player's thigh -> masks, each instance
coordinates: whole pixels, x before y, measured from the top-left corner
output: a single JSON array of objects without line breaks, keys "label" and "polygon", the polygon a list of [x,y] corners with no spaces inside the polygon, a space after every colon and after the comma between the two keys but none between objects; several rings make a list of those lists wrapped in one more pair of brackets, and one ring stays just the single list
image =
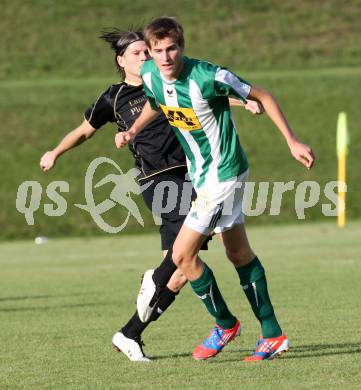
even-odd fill
[{"label": "player's thigh", "polygon": [[145,188],[142,192],[142,196],[149,210],[155,215],[159,217],[166,218],[167,220],[176,222],[185,218],[190,207],[191,199],[191,188],[189,196],[186,196],[188,192],[184,190],[185,186],[188,182],[185,180],[184,175],[185,169],[176,169],[160,173],[149,178],[142,180],[141,184]]},{"label": "player's thigh", "polygon": [[162,251],[163,250],[168,250],[172,248],[176,238],[179,232],[184,220],[184,218],[179,218],[181,219],[175,221],[173,220],[169,220],[166,215],[163,215],[161,219],[162,221],[162,225],[161,225],[159,230],[161,238]]},{"label": "player's thigh", "polygon": [[[181,215],[179,211],[180,210],[179,201],[182,185],[184,181],[181,170],[176,170],[175,173],[162,172],[142,181],[142,185],[146,188],[142,192],[142,197],[149,210],[156,216],[161,219],[161,224],[159,230],[161,238],[161,244],[162,250],[169,250],[172,246],[185,218],[185,215]],[[177,200],[172,199],[173,205],[170,209],[167,206],[170,201],[169,197],[175,197]],[[172,186],[172,194],[168,191],[167,186]]]},{"label": "player's thigh", "polygon": [[[179,232],[183,224],[187,214],[191,206],[191,202],[195,197],[194,189],[186,187],[191,184],[185,180],[185,176],[186,170],[180,168],[165,172],[146,180],[144,184],[151,183],[142,193],[143,199],[151,212],[161,218],[160,234],[162,250],[168,250],[172,247]],[[170,204],[173,206],[168,211],[159,213],[154,208],[154,196],[159,195],[157,188],[166,188],[165,184],[172,186],[172,191],[163,191],[161,194],[162,198],[161,203],[165,205]],[[201,246],[201,250],[208,250],[208,242],[213,238],[209,235]],[[185,188],[185,194],[182,193]]]}]

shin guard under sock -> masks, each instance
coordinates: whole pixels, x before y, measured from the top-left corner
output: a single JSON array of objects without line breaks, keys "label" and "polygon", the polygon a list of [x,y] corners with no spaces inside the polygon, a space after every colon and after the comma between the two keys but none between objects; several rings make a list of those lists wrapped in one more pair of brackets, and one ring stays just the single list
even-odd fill
[{"label": "shin guard under sock", "polygon": [[203,273],[199,278],[194,281],[190,282],[192,288],[199,298],[201,299],[209,313],[215,318],[217,324],[221,327],[226,329],[230,329],[234,327],[236,323],[236,318],[232,315],[227,306],[218,288],[215,278],[211,269],[204,263],[205,267]]},{"label": "shin guard under sock", "polygon": [[262,332],[262,336],[266,338],[271,338],[280,336],[282,332],[275,315],[268,291],[266,277],[264,269],[261,263],[256,256],[250,263],[245,266],[236,268],[243,289],[255,315],[261,324]]},{"label": "shin guard under sock", "polygon": [[124,335],[124,336],[135,340],[139,339],[142,333],[150,323],[150,322],[155,321],[159,318],[161,314],[165,312],[169,306],[173,303],[177,294],[166,287],[161,293],[150,318],[147,322],[144,323],[140,320],[137,312],[135,312],[131,318],[125,326],[120,330]]}]

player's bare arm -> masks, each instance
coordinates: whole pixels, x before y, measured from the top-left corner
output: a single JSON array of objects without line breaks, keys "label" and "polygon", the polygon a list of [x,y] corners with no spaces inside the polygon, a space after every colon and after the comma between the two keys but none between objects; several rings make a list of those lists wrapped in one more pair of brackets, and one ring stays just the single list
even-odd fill
[{"label": "player's bare arm", "polygon": [[157,118],[160,113],[160,111],[153,110],[147,101],[143,108],[142,112],[136,120],[133,125],[128,131],[124,132],[120,132],[116,134],[115,139],[115,143],[117,148],[122,148],[134,139],[136,135],[142,131],[148,124]]},{"label": "player's bare arm", "polygon": [[293,157],[304,165],[307,169],[311,169],[314,163],[315,157],[313,152],[310,146],[304,144],[299,141],[289,125],[282,111],[275,98],[267,91],[256,86],[252,86],[249,95],[250,98],[259,101],[267,114],[283,135],[290,149],[290,151]]},{"label": "player's bare arm", "polygon": [[57,146],[51,151],[47,151],[41,158],[40,163],[40,167],[43,171],[47,171],[53,168],[58,157],[68,150],[74,147],[79,145],[91,137],[96,131],[96,129],[92,127],[88,121],[84,120],[79,126],[67,134]]},{"label": "player's bare arm", "polygon": [[229,101],[230,106],[235,107],[243,107],[248,111],[256,115],[259,115],[264,113],[264,109],[261,103],[257,101],[253,100],[249,100],[245,103],[237,99],[229,97],[228,99]]}]

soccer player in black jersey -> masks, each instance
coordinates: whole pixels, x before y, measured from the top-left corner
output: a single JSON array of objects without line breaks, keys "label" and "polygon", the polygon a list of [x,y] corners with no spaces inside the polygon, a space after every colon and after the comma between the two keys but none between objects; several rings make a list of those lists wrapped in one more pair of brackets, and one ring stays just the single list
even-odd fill
[{"label": "soccer player in black jersey", "polygon": [[[141,112],[146,100],[143,90],[140,69],[142,65],[149,57],[148,51],[141,32],[112,30],[103,34],[101,38],[110,44],[115,53],[115,63],[122,81],[111,86],[99,96],[95,102],[85,111],[84,120],[79,126],[67,134],[59,144],[52,150],[47,152],[41,157],[40,166],[43,171],[47,171],[53,168],[57,159],[65,152],[92,137],[96,131],[108,122],[115,122],[119,131],[125,131],[129,129]],[[174,133],[171,129],[165,117],[161,115],[144,130],[129,146],[135,160],[135,165],[141,172],[138,178],[140,184],[153,182],[142,194],[144,201],[152,212],[154,191],[158,183],[164,181],[176,183],[178,190],[178,198],[176,206],[173,211],[161,215],[162,223],[160,229],[161,243],[165,258],[158,270],[168,276],[170,267],[175,267],[171,257],[171,250],[176,237],[185,219],[185,215],[180,215],[180,207],[181,193],[187,171],[185,156],[181,147]],[[113,344],[118,350],[123,352],[131,361],[148,361],[141,348],[141,334],[151,321],[156,321],[159,317],[171,304],[182,287],[186,284],[187,280],[181,272],[174,268],[174,272],[165,289],[160,292],[155,303],[155,307],[149,320],[142,323],[136,311],[126,325],[114,335]],[[250,101],[245,108],[255,114],[260,114],[264,110],[258,103]],[[236,100],[232,100],[232,105],[243,105]],[[208,248],[206,243],[202,249]]]}]

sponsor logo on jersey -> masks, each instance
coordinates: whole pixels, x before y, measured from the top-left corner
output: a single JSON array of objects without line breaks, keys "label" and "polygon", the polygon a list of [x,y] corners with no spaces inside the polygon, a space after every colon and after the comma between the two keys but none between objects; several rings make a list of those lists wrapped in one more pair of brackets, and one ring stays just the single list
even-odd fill
[{"label": "sponsor logo on jersey", "polygon": [[190,131],[202,129],[202,127],[193,109],[189,108],[171,107],[159,104],[162,110],[166,116],[171,126],[178,128],[182,130]]}]

